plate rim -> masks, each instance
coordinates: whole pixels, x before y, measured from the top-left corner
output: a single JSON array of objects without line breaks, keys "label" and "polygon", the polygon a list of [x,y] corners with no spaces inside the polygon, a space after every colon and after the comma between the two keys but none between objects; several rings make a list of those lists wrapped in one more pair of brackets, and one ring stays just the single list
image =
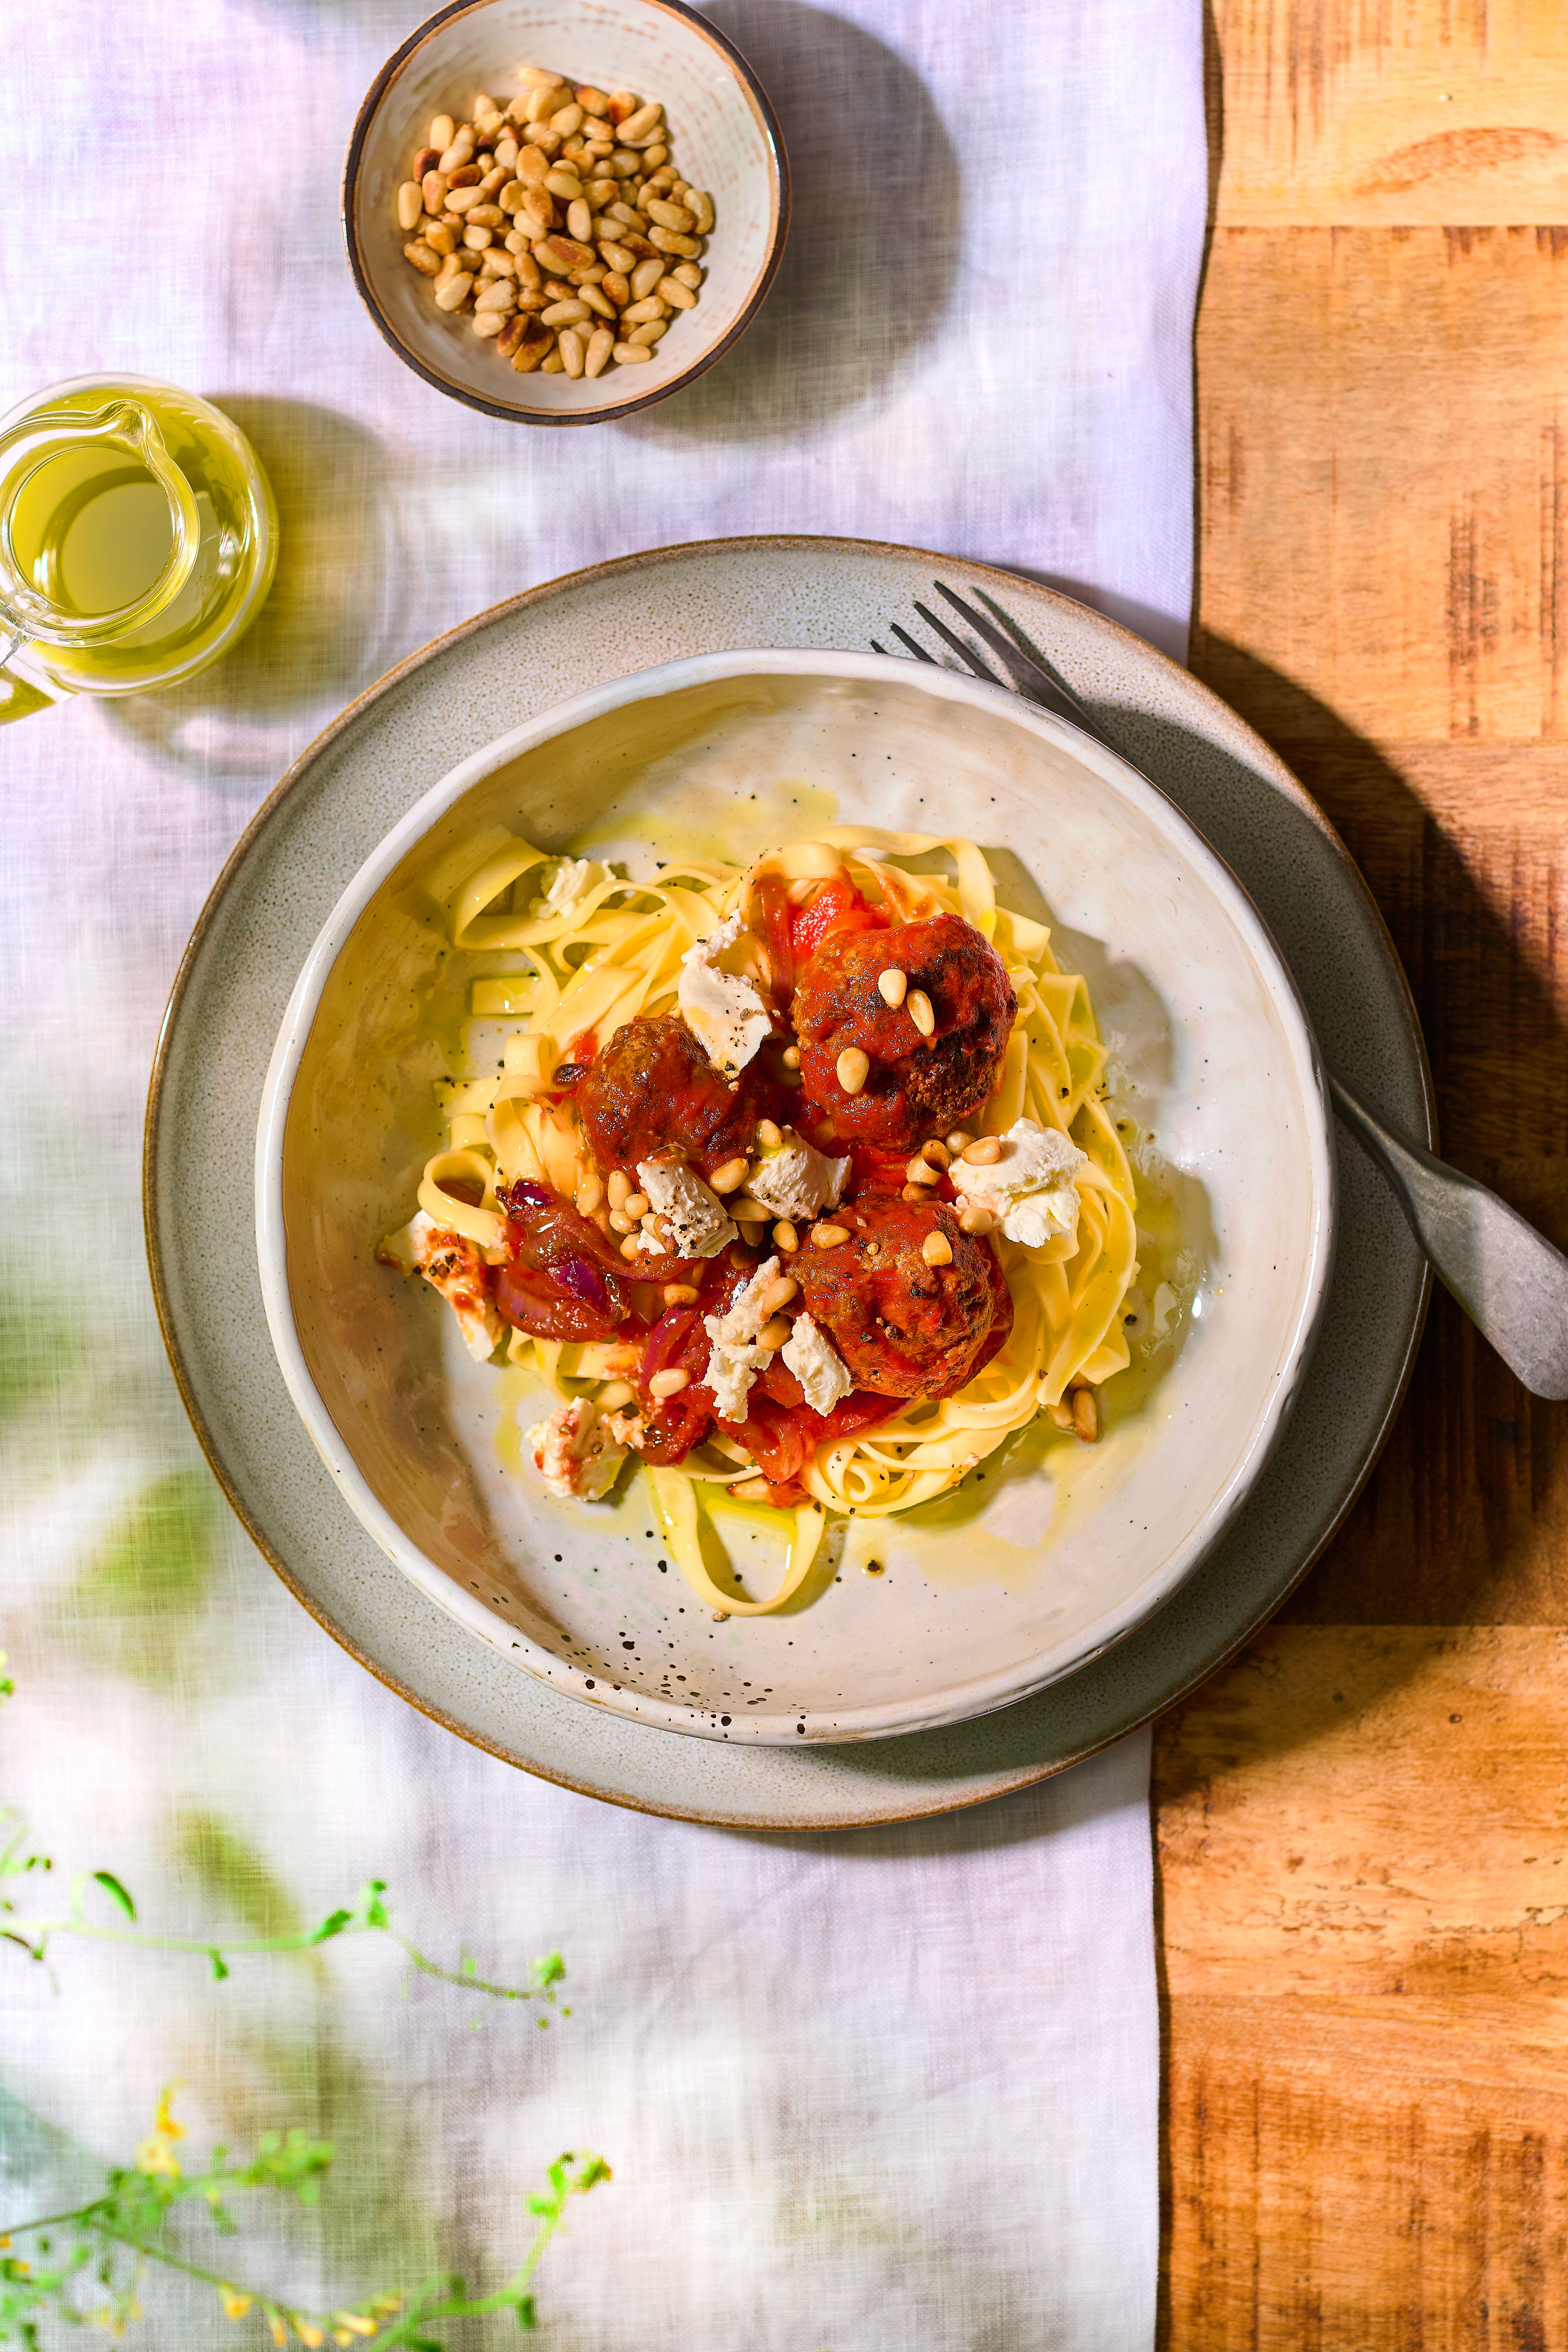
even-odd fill
[{"label": "plate rim", "polygon": [[1406,1398],[1430,1304],[1433,1276],[1424,1262],[1407,1340],[1384,1412],[1331,1517],[1292,1574],[1195,1670],[1180,1675],[1157,1700],[1061,1755],[998,1771],[984,1789],[923,1793],[909,1801],[782,1824],[774,1817],[720,1808],[698,1810],[596,1784],[532,1757],[525,1759],[414,1690],[366,1653],[305,1587],[253,1513],[229,1474],[187,1365],[164,1266],[158,1193],[160,1112],[176,1031],[201,957],[226,899],[258,838],[309,770],[371,707],[445,653],[489,626],[558,596],[627,573],[708,554],[824,552],[957,567],[996,590],[1026,590],[1090,616],[1096,627],[1124,642],[1137,661],[1167,665],[1229,730],[1240,730],[1254,762],[1333,850],[1383,954],[1420,1086],[1422,1121],[1429,1149],[1437,1147],[1435,1084],[1415,1003],[1388,927],[1364,877],[1330,819],[1270,745],[1209,687],[1124,625],[1065,591],[1005,567],[904,544],[841,534],[742,534],[675,542],[579,567],[487,606],[416,648],[362,690],[302,749],[241,831],[206,896],[176,967],[150,1068],[142,1143],[142,1229],[155,1311],[175,1387],[208,1466],[251,1542],[307,1613],[360,1665],[399,1698],[467,1743],[530,1775],[635,1811],[772,1834],[823,1833],[928,1818],[965,1810],[1070,1769],[1170,1710],[1231,1661],[1283,1605],[1343,1525],[1372,1474]]},{"label": "plate rim", "polygon": [[[717,680],[761,677],[848,678],[873,688],[895,658],[875,652],[742,646],[689,656],[600,682],[468,752],[406,810],[351,877],[306,952],[279,1028],[262,1087],[256,1137],[256,1236],[263,1303],[274,1351],[295,1409],[353,1513],[398,1569],[480,1639],[493,1641],[489,1623],[504,1623],[520,1666],[556,1687],[580,1696],[588,1673],[467,1594],[426,1556],[372,1487],[310,1367],[296,1317],[284,1204],[283,1147],[294,1090],[325,992],[356,926],[380,890],[465,793],[524,754],[605,715]],[[900,1715],[900,1702],[847,1707],[807,1744],[830,1747],[949,1727],[1019,1704],[1109,1652],[1160,1612],[1226,1538],[1272,1457],[1311,1360],[1330,1295],[1338,1236],[1337,1166],[1324,1066],[1303,992],[1250,892],[1174,799],[1117,752],[994,683],[942,667],[898,664],[906,686],[965,709],[993,707],[1024,734],[1055,743],[1167,835],[1173,854],[1205,876],[1274,1005],[1300,1089],[1315,1179],[1310,1235],[1303,1255],[1301,1292],[1283,1358],[1222,1487],[1162,1563],[1068,1661],[1042,1666],[1041,1654],[931,1694],[916,1715]],[[715,1708],[671,1700],[612,1681],[597,1703],[606,1711],[689,1737],[717,1738]],[[747,1719],[744,1744],[787,1747],[816,1709],[774,1711]]]}]

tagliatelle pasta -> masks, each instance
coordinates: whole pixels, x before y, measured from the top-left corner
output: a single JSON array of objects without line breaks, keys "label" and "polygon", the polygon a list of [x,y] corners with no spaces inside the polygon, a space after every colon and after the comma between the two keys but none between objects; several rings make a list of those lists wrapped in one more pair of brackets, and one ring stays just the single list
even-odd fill
[{"label": "tagliatelle pasta", "polygon": [[[441,1082],[437,1091],[448,1137],[423,1171],[417,1202],[431,1224],[468,1246],[472,1285],[509,1260],[516,1186],[535,1187],[594,1217],[626,1262],[626,1281],[657,1282],[659,1243],[606,1208],[574,1090],[626,1026],[676,1014],[685,957],[739,915],[741,954],[773,990],[777,1034],[788,1032],[759,904],[807,909],[828,888],[874,933],[900,1004],[904,979],[893,971],[903,927],[956,916],[995,951],[1016,1008],[1010,1031],[998,1029],[994,1090],[967,1126],[987,1155],[985,1138],[1066,1138],[1075,1150],[1048,1146],[1073,1172],[1063,1225],[1012,1240],[948,1178],[945,1147],[900,1198],[944,1204],[929,1266],[977,1233],[996,1255],[1013,1310],[1006,1339],[953,1393],[892,1397],[873,1424],[837,1430],[832,1415],[795,1419],[825,1433],[788,1477],[769,1489],[788,1509],[788,1560],[781,1589],[764,1601],[740,1592],[705,1499],[718,1486],[753,1492],[762,1482],[741,1423],[711,1423],[682,1459],[647,1465],[669,1550],[703,1604],[728,1614],[765,1613],[799,1592],[808,1580],[831,1514],[879,1517],[910,1510],[949,1491],[1043,1410],[1066,1422],[1065,1400],[1128,1367],[1122,1310],[1137,1272],[1134,1180],[1101,1099],[1106,1055],[1083,978],[1059,969],[1045,926],[1000,905],[984,854],[969,840],[844,824],[788,844],[743,869],[708,859],[669,861],[650,880],[632,881],[588,860],[562,860],[521,839],[492,833],[445,865],[443,898],[453,947],[494,962],[470,984],[474,1021],[510,1024],[490,1073]],[[650,1387],[645,1350],[653,1311],[585,1340],[510,1330],[506,1360],[532,1370],[565,1404],[586,1398],[597,1412],[566,1416],[562,1492],[584,1448],[647,1444]],[[716,1204],[751,1214],[752,1262],[811,1243],[786,1220],[773,1225],[776,1245],[759,1239],[757,1202],[734,1192]],[[772,1082],[800,1088],[800,1052]],[[834,1141],[829,1104],[823,1150],[851,1148]],[[643,1199],[643,1232],[661,1230]],[[679,1395],[693,1374],[664,1381]]]}]

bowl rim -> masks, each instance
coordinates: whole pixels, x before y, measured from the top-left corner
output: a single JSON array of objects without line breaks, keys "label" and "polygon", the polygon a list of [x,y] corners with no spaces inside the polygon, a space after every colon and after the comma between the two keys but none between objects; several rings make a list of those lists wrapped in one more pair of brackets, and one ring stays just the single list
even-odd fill
[{"label": "bowl rim", "polygon": [[[1331,1276],[1337,1219],[1337,1168],[1324,1071],[1309,1016],[1292,975],[1247,891],[1173,800],[1131,765],[1073,726],[989,682],[886,656],[802,649],[744,649],[689,656],[608,681],[568,699],[466,756],[408,810],[349,882],[314,940],[291,992],[268,1065],[256,1132],[256,1230],[261,1289],[268,1328],[285,1383],[311,1440],[351,1508],[386,1555],[464,1628],[546,1682],[587,1704],[689,1735],[774,1746],[889,1738],[972,1719],[1013,1705],[1100,1656],[1152,1616],[1191,1576],[1230,1525],[1277,1445],[1317,1337]],[[1305,1286],[1286,1352],[1247,1445],[1186,1536],[1090,1639],[1064,1656],[1040,1651],[915,1702],[896,1699],[831,1714],[773,1713],[725,1727],[718,1712],[660,1699],[579,1669],[490,1610],[411,1541],[362,1473],[310,1370],[292,1311],[283,1204],[283,1146],[293,1087],[325,988],[349,935],[376,892],[452,804],[488,774],[552,739],[628,704],[735,677],[774,676],[886,680],[890,675],[940,698],[997,710],[1083,763],[1151,814],[1221,899],[1267,989],[1287,1037],[1309,1129],[1313,1210]]]},{"label": "bowl rim", "polygon": [[781,265],[791,217],[792,191],[787,152],[777,116],[757,74],[731,39],[685,0],[638,0],[638,5],[680,19],[719,52],[740,84],[763,128],[770,159],[771,220],[766,255],[748,299],[729,331],[679,373],[645,393],[590,412],[527,410],[492,401],[430,368],[405,343],[378,301],[361,254],[355,219],[357,184],[364,145],[380,105],[405,62],[448,21],[498,5],[498,0],[452,0],[416,26],[382,65],[360,106],[345,155],[341,186],[340,216],[348,263],[357,292],[378,331],[398,358],[432,388],[483,414],[510,423],[538,426],[590,426],[621,420],[655,404],[700,378],[733,346],[760,310]]}]

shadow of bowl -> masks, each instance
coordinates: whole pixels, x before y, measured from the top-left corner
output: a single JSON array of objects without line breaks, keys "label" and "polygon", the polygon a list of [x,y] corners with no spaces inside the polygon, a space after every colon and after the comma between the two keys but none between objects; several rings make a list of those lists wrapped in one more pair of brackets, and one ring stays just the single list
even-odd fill
[{"label": "shadow of bowl", "polygon": [[933,335],[951,299],[959,258],[960,214],[957,159],[936,108],[919,76],[882,41],[836,16],[796,0],[716,0],[707,12],[752,65],[779,117],[791,165],[793,206],[788,245],[774,285],[746,336],[725,359],[689,388],[616,429],[642,439],[685,443],[758,441],[818,428],[897,380],[905,355]]}]

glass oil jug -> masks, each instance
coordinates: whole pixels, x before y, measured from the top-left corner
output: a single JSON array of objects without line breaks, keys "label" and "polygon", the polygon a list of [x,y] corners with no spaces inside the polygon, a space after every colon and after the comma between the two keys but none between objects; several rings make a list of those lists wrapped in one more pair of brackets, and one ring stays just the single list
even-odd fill
[{"label": "glass oil jug", "polygon": [[272,493],[250,442],[221,411],[195,395],[146,378],[82,377],[37,394],[0,420],[0,724],[71,694],[136,695],[180,682],[221,658],[250,625],[270,588],[278,553],[278,518]]}]

